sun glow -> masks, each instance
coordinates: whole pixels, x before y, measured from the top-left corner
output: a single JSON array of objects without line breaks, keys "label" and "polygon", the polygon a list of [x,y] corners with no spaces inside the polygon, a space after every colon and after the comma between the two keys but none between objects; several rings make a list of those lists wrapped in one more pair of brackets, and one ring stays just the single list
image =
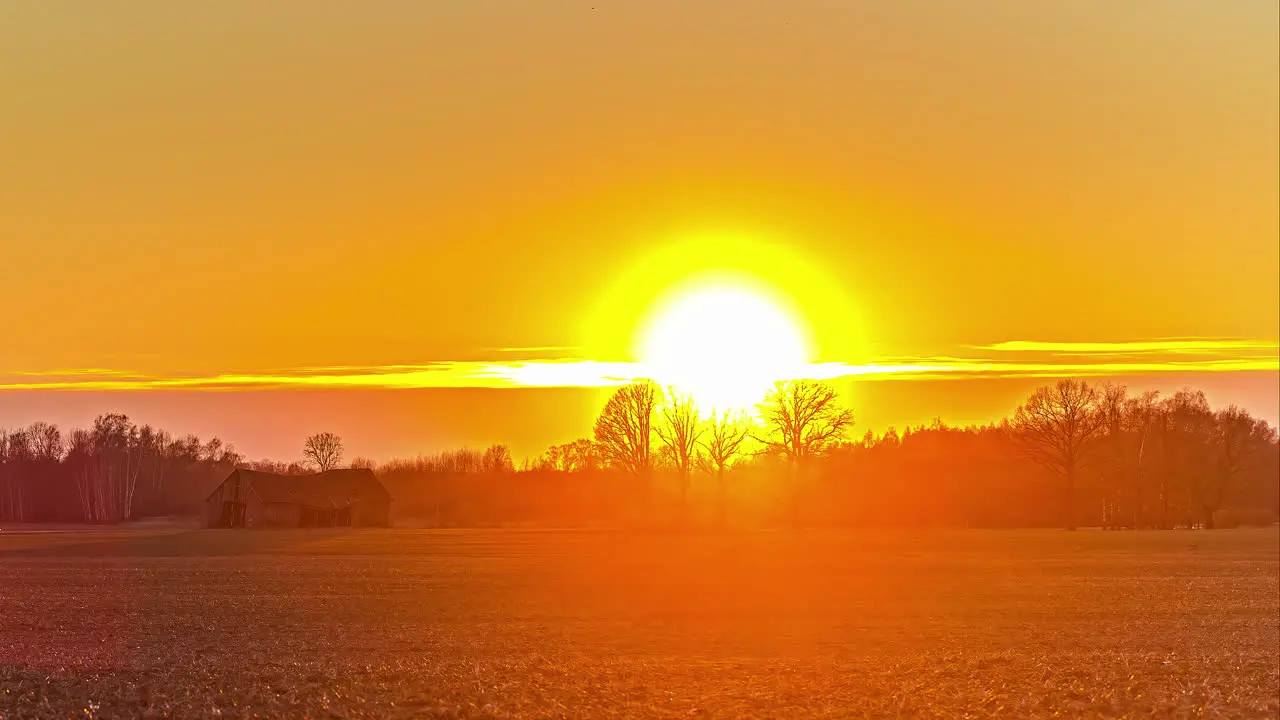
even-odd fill
[{"label": "sun glow", "polygon": [[656,381],[691,394],[703,412],[731,410],[752,410],[775,381],[796,376],[808,365],[810,352],[803,325],[765,290],[741,279],[693,282],[678,288],[657,304],[637,334],[637,354],[643,368]]}]

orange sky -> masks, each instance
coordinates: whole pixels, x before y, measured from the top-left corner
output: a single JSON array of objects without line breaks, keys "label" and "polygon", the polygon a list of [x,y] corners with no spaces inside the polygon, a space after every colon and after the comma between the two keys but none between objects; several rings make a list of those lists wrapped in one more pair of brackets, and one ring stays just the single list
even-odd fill
[{"label": "orange sky", "polygon": [[[904,373],[848,384],[863,429],[943,417],[960,422],[997,418],[1056,366],[1152,387],[1206,386],[1220,402],[1242,402],[1276,421],[1280,314],[1280,17],[1275,2],[852,2],[502,1],[372,2],[346,7],[260,0],[194,5],[155,1],[122,4],[43,2],[0,5],[0,307],[0,428],[44,417],[77,424],[113,408],[177,430],[219,434],[252,455],[290,456],[308,430],[342,429],[353,453],[383,455],[503,439],[526,453],[586,431],[599,390],[521,389],[523,379],[494,381],[494,365],[570,360],[627,363],[630,335],[645,307],[684,273],[726,267],[759,274],[795,300],[824,363],[905,367]],[[1192,346],[1127,344],[1189,338]]]}]

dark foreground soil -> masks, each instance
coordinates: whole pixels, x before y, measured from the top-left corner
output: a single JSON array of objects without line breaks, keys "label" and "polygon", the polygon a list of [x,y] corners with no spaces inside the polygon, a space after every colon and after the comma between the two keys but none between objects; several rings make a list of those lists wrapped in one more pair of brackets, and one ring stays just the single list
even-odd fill
[{"label": "dark foreground soil", "polygon": [[748,533],[692,536],[500,531],[253,531],[0,533],[0,717],[526,717],[802,718],[893,717],[1276,717],[1280,712],[1280,535],[1272,529],[1206,532]]}]

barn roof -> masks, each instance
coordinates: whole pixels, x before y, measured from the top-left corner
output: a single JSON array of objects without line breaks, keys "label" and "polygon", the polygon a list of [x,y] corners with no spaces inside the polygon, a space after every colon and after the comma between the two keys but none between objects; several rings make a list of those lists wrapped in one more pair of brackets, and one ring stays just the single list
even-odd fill
[{"label": "barn roof", "polygon": [[235,470],[226,480],[231,480],[238,475],[242,483],[264,503],[285,503],[317,508],[342,508],[367,500],[390,500],[389,494],[371,470],[362,469],[339,469],[308,475],[293,476],[243,469]]}]

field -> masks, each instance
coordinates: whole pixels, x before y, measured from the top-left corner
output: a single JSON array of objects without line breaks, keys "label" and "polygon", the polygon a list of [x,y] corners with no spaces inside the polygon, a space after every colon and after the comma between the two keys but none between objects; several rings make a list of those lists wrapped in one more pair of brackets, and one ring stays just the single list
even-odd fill
[{"label": "field", "polygon": [[1280,537],[1275,530],[1140,532],[735,533],[690,536],[548,531],[0,532],[0,717],[777,717],[1276,717],[1280,712]]}]

